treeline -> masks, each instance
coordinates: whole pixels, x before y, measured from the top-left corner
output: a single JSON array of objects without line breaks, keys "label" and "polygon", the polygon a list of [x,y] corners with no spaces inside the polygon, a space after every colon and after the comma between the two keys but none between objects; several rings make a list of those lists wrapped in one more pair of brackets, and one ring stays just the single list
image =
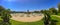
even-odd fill
[{"label": "treeline", "polygon": [[9,13],[27,13],[29,11],[30,13],[39,13],[41,11],[35,11],[30,12],[29,10],[27,12],[25,11],[26,12],[22,11],[12,11]]}]

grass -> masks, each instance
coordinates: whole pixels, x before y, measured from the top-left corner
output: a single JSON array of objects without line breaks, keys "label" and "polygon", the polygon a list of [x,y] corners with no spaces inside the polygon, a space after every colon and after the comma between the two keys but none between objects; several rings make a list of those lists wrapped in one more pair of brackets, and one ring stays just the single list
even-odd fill
[{"label": "grass", "polygon": [[1,17],[0,15],[0,20],[2,20]]},{"label": "grass", "polygon": [[58,21],[56,25],[60,25],[60,18],[59,18],[55,16],[51,16],[51,17],[53,20],[57,20]]},{"label": "grass", "polygon": [[58,13],[58,16],[60,16],[60,13]]},{"label": "grass", "polygon": [[13,20],[11,20],[12,25],[43,25],[43,21],[42,20],[35,22],[20,22]]},{"label": "grass", "polygon": [[[12,25],[44,25],[44,24],[43,20],[42,20],[35,22],[21,22],[13,20],[10,20],[11,24]],[[55,16],[51,16],[51,18],[58,21],[56,25],[60,25],[60,18],[59,18]],[[0,19],[1,21],[1,17]]]}]

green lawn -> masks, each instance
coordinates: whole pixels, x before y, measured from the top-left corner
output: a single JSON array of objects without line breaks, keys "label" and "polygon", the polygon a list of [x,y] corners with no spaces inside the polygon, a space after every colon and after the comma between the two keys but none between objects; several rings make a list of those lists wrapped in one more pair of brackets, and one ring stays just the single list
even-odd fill
[{"label": "green lawn", "polygon": [[42,21],[32,22],[20,22],[13,20],[11,20],[12,25],[43,25],[43,21],[41,20]]}]

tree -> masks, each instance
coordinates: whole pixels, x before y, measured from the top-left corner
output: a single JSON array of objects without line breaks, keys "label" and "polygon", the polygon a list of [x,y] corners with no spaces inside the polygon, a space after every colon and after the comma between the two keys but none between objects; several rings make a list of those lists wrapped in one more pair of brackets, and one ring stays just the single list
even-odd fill
[{"label": "tree", "polygon": [[43,13],[47,13],[45,12],[49,13],[49,10],[42,10],[39,12]]},{"label": "tree", "polygon": [[44,25],[56,25],[56,22],[59,22],[56,20],[51,19],[50,13],[45,10],[44,11]]},{"label": "tree", "polygon": [[1,13],[5,8],[1,6],[0,7],[0,17],[2,13]]},{"label": "tree", "polygon": [[2,17],[1,18],[3,19],[2,22],[3,25],[10,25],[10,21],[11,15],[10,14],[10,10],[9,9],[7,10],[2,11]]},{"label": "tree", "polygon": [[44,12],[44,25],[49,25],[51,23],[49,23],[51,19],[50,14],[48,12]]},{"label": "tree", "polygon": [[58,5],[58,11],[60,14],[60,2]]},{"label": "tree", "polygon": [[30,14],[29,10],[27,10],[27,17],[31,17],[28,15]]},{"label": "tree", "polygon": [[5,9],[4,7],[0,6],[0,14],[2,21],[2,23],[0,25],[10,25],[10,20],[11,16],[10,13],[10,9]]},{"label": "tree", "polygon": [[30,14],[29,11],[30,10],[27,10],[27,14]]},{"label": "tree", "polygon": [[45,11],[42,10],[39,12],[43,13]]},{"label": "tree", "polygon": [[53,7],[49,9],[51,15],[52,14],[56,14],[57,16],[57,10]]},{"label": "tree", "polygon": [[1,6],[0,7],[0,11],[4,10],[5,8]]},{"label": "tree", "polygon": [[40,11],[34,11],[34,13],[40,13]]}]

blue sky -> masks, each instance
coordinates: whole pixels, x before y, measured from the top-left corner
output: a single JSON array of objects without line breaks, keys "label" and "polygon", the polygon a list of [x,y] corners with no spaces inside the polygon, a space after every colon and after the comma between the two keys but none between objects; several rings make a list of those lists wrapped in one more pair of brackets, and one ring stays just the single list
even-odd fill
[{"label": "blue sky", "polygon": [[22,11],[31,10],[29,11],[40,10],[48,9],[52,7],[58,8],[57,7],[57,6],[60,1],[60,0],[0,0],[0,5],[1,5],[7,9],[9,8],[10,9],[13,11]]}]

